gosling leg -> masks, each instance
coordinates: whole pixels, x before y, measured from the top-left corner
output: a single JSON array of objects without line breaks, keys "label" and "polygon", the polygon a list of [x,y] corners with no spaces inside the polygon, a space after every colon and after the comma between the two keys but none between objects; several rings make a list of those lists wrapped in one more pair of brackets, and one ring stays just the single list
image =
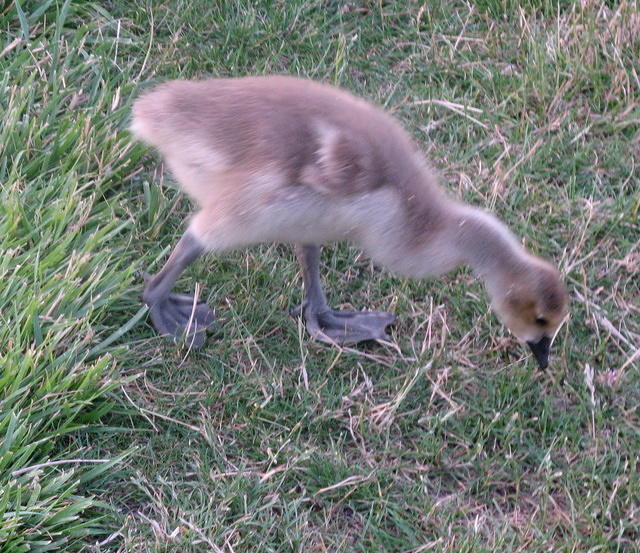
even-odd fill
[{"label": "gosling leg", "polygon": [[150,316],[153,325],[160,334],[181,338],[186,334],[187,339],[196,349],[204,345],[206,330],[214,327],[214,312],[203,302],[194,300],[194,296],[189,295],[170,293],[181,272],[198,257],[204,250],[198,240],[187,231],[176,245],[164,267],[155,275],[148,277],[143,295],[143,300],[149,307]]},{"label": "gosling leg", "polygon": [[299,244],[295,247],[297,257],[303,269],[303,276],[305,299],[301,307],[294,310],[292,314],[297,315],[302,313],[307,330],[312,337],[320,341],[344,345],[368,340],[389,339],[384,329],[396,319],[394,314],[383,312],[362,312],[336,311],[329,308],[321,285],[319,273],[320,247],[315,245],[303,245]]}]

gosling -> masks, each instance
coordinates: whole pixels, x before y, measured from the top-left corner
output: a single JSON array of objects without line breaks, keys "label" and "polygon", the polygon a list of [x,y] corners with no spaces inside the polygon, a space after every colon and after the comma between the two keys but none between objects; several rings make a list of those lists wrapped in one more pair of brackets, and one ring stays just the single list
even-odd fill
[{"label": "gosling", "polygon": [[511,332],[529,345],[542,369],[548,365],[550,343],[566,314],[567,295],[559,273],[551,264],[526,252],[504,224],[488,213],[455,200],[444,192],[406,131],[385,112],[345,91],[312,81],[286,76],[269,76],[192,81],[178,80],[158,85],[134,101],[131,129],[135,136],[158,149],[177,181],[199,208],[163,268],[146,282],[143,300],[149,307],[152,324],[162,334],[188,338],[195,348],[204,344],[206,330],[214,326],[214,311],[193,297],[170,292],[180,273],[204,251],[222,252],[264,242],[293,243],[302,269],[305,299],[296,312],[303,317],[308,333],[315,339],[331,343],[346,344],[386,338],[386,327],[396,319],[391,313],[334,311],[328,306],[319,278],[320,245],[345,239],[362,248],[373,261],[400,275],[418,278],[440,275],[466,263],[485,284],[494,311]]}]

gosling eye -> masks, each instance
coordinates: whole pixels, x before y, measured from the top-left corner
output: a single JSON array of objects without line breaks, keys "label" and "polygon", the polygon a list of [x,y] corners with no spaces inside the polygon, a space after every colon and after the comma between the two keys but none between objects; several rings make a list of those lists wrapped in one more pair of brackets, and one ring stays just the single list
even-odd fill
[{"label": "gosling eye", "polygon": [[548,323],[547,319],[543,317],[539,316],[535,318],[535,324],[542,327],[547,325]]}]

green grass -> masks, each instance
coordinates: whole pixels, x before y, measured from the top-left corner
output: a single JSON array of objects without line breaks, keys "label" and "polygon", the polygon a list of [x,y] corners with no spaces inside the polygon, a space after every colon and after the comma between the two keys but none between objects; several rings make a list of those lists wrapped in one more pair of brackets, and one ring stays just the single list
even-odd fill
[{"label": "green grass", "polygon": [[[153,552],[347,552],[640,551],[640,357],[640,178],[640,7],[636,0],[618,3],[485,0],[478,2],[205,1],[193,0],[84,2],[23,0],[0,8],[0,498],[0,552],[46,551]],[[190,209],[153,152],[131,141],[126,129],[132,98],[149,83],[180,77],[276,73],[306,76],[340,85],[383,105],[402,121],[441,172],[443,183],[457,196],[494,210],[536,253],[554,259],[566,276],[571,296],[571,317],[556,340],[550,371],[538,373],[529,355],[489,313],[483,287],[464,268],[440,280],[407,281],[375,268],[356,250],[343,244],[323,251],[323,275],[332,304],[392,310],[399,315],[390,343],[338,350],[310,342],[299,322],[286,313],[301,300],[299,269],[288,246],[267,245],[203,260],[189,269],[179,286],[192,291],[196,281],[224,324],[202,351],[192,352],[156,336],[141,305],[142,271],[157,271],[180,234]]]}]

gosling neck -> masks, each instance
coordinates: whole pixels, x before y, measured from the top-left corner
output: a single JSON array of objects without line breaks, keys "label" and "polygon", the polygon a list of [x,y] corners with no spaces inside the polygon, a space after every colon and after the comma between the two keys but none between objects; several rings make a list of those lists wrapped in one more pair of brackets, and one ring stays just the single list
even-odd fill
[{"label": "gosling neck", "polygon": [[462,263],[470,266],[474,273],[485,281],[490,289],[501,282],[510,274],[516,272],[526,259],[526,253],[516,238],[502,222],[492,215],[480,209],[465,205],[458,204],[454,212],[450,228],[452,245],[457,251]]}]

